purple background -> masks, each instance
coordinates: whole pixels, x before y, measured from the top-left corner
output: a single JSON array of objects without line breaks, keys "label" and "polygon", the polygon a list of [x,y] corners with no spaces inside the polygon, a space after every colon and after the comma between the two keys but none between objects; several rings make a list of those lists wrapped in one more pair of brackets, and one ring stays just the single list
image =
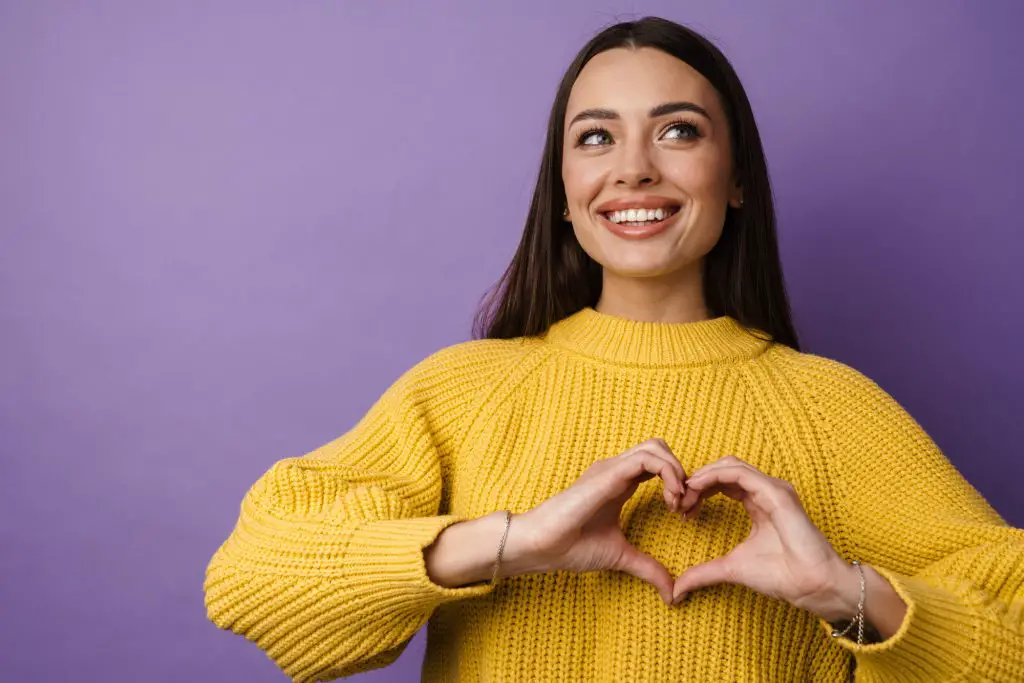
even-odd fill
[{"label": "purple background", "polygon": [[[33,2],[0,2],[0,400],[3,678],[13,681],[283,681],[259,648],[206,622],[201,587],[206,562],[231,529],[247,487],[277,459],[303,454],[348,429],[397,375],[440,347],[466,339],[477,299],[506,266],[522,229],[556,82],[578,48],[604,24],[652,13],[690,24],[720,44],[748,89],[763,136],[778,200],[781,247],[798,327],[807,350],[843,360],[871,376],[906,406],[968,478],[1014,526],[1024,526],[1021,497],[1024,390],[1020,190],[1024,151],[1022,4],[1015,2],[561,2],[179,1]],[[396,665],[360,679],[417,681],[422,633]]]}]

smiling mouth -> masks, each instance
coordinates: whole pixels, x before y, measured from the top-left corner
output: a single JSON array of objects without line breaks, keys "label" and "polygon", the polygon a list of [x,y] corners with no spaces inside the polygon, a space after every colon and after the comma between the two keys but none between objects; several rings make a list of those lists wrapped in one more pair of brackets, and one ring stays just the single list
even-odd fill
[{"label": "smiling mouth", "polygon": [[598,212],[599,221],[606,229],[621,239],[634,240],[642,240],[664,233],[675,221],[675,217],[681,210],[680,205],[672,205],[653,209],[629,209],[618,211]]},{"label": "smiling mouth", "polygon": [[618,226],[636,228],[641,228],[655,225],[662,222],[676,214],[680,209],[679,204],[655,209],[629,209],[604,212],[599,212],[606,220]]}]

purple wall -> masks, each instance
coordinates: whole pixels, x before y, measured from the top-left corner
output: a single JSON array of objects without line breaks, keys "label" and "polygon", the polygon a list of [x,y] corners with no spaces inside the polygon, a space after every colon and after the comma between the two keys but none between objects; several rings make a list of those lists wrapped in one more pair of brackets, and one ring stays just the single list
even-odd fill
[{"label": "purple wall", "polygon": [[[809,350],[846,361],[875,379],[907,407],[964,473],[1013,525],[1024,526],[1021,497],[1024,390],[1020,186],[1024,160],[1021,3],[915,2],[636,2],[394,3],[362,1],[66,2],[0,2],[0,401],[3,678],[12,681],[283,681],[257,647],[206,622],[200,589],[206,562],[234,524],[244,491],[274,460],[306,452],[348,429],[397,375],[434,350],[467,338],[473,305],[506,265],[521,231],[556,81],[576,50],[600,27],[650,12],[690,24],[719,42],[746,84],[765,140],[778,201],[782,251],[799,329]],[[417,681],[422,633],[394,667],[360,677],[364,681]]]}]

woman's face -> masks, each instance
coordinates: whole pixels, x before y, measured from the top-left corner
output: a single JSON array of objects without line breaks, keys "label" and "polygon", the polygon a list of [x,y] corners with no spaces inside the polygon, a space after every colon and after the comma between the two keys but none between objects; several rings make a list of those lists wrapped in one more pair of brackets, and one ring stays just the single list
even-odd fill
[{"label": "woman's face", "polygon": [[562,172],[570,218],[576,237],[585,251],[606,269],[623,276],[644,277],[668,275],[699,262],[719,240],[728,203],[738,207],[742,192],[733,182],[728,125],[713,86],[689,65],[653,47],[636,49],[613,49],[599,54],[586,64],[571,90],[564,127],[565,137]]}]

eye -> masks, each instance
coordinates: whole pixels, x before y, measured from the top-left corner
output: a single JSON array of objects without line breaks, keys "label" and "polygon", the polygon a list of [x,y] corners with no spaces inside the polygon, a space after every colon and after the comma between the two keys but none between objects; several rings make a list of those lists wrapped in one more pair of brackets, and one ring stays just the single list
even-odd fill
[{"label": "eye", "polygon": [[[592,127],[580,133],[576,138],[577,146],[599,146],[610,141],[610,135],[605,129],[598,127]],[[604,142],[601,141],[603,137]]]},{"label": "eye", "polygon": [[701,133],[694,122],[682,120],[684,121],[678,121],[670,125],[665,131],[664,137],[669,139],[686,140],[696,139],[702,137]]}]

